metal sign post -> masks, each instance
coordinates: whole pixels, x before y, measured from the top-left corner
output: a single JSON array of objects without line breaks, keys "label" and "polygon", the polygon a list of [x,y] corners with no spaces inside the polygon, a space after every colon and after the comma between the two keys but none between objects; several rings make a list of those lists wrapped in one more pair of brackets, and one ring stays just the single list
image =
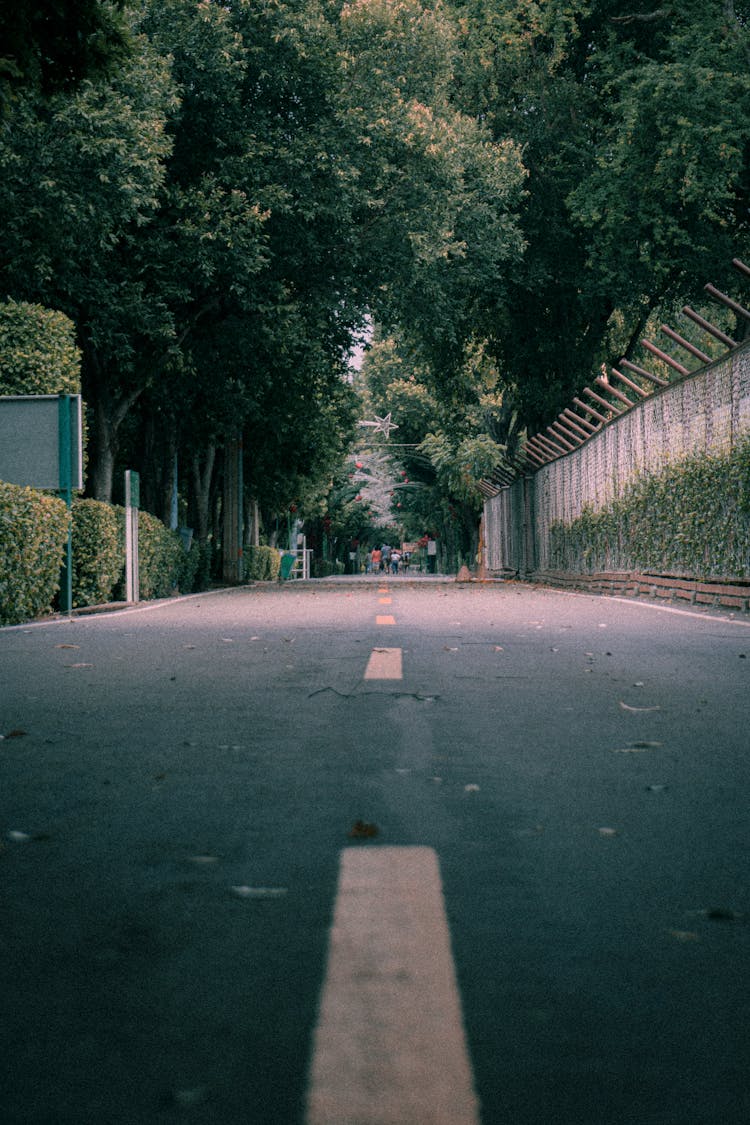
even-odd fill
[{"label": "metal sign post", "polygon": [[139,545],[138,538],[140,495],[140,480],[138,472],[131,470],[125,470],[125,528],[126,550],[126,600],[130,603],[137,603],[139,599]]}]

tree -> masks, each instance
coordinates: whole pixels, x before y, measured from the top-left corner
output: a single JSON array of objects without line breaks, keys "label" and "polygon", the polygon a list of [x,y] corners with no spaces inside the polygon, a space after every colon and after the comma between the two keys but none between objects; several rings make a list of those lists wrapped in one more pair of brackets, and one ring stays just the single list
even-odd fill
[{"label": "tree", "polygon": [[342,14],[342,48],[347,87],[343,118],[354,134],[362,193],[355,217],[360,240],[359,284],[376,321],[409,330],[436,371],[448,376],[460,361],[466,341],[482,334],[487,316],[504,298],[504,270],[521,256],[522,239],[515,217],[525,177],[518,146],[508,137],[494,141],[476,116],[461,113],[450,97],[459,48],[457,26],[446,8],[413,0],[374,0],[344,7]]},{"label": "tree", "polygon": [[[360,379],[363,402],[378,415],[391,412],[398,427],[398,445],[390,456],[391,517],[401,525],[404,536],[415,540],[428,533],[442,541],[448,566],[459,566],[459,560],[472,562],[477,550],[477,527],[483,499],[478,483],[499,467],[506,450],[491,434],[503,412],[500,372],[478,344],[468,350],[460,371],[452,378],[453,396],[446,400],[444,385],[401,336],[377,334],[365,359]],[[365,438],[361,444],[363,462],[369,462]],[[367,500],[367,488],[360,488]],[[388,454],[387,442],[381,449]]]},{"label": "tree", "polygon": [[605,361],[633,354],[650,312],[693,296],[707,274],[719,282],[726,278],[730,260],[748,245],[748,26],[731,3],[706,5],[697,0],[636,14],[615,0],[465,0],[453,0],[465,32],[462,43],[467,63],[456,82],[459,105],[482,116],[496,137],[512,136],[522,145],[529,176],[521,220],[528,247],[523,263],[512,271],[509,299],[488,339],[526,420],[537,425],[557,412]]},{"label": "tree", "polygon": [[110,499],[116,431],[143,387],[143,372],[171,343],[175,330],[162,294],[149,285],[139,248],[157,208],[170,142],[164,131],[166,114],[174,99],[168,64],[140,37],[138,50],[108,83],[83,82],[78,90],[45,98],[33,91],[19,98],[0,140],[0,205],[7,220],[2,229],[2,281],[8,292],[64,311],[74,321],[83,354],[83,392],[92,412],[92,490],[99,499]]}]

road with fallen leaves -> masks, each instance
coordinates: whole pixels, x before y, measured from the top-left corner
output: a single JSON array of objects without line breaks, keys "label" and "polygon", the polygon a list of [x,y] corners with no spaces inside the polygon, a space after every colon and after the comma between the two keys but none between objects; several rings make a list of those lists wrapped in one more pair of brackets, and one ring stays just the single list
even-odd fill
[{"label": "road with fallen leaves", "polygon": [[[188,1121],[207,1125],[467,1125],[746,1125],[750,1121],[748,991],[750,972],[750,767],[749,708],[750,622],[746,619],[505,584],[482,585],[372,578],[349,582],[254,586],[108,613],[0,630],[0,1005],[0,1120],[6,1125],[137,1125]],[[455,1058],[450,1100],[436,1074]],[[361,950],[367,967],[350,971]]]}]

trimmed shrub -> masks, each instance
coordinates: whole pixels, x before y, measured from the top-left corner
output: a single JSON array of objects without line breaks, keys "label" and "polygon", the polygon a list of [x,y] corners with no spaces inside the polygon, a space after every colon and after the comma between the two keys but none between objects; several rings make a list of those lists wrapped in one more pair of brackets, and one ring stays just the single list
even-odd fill
[{"label": "trimmed shrub", "polygon": [[39,305],[12,301],[0,304],[0,393],[7,395],[76,394],[81,391],[80,380],[81,354],[75,343],[75,330],[73,322],[64,314]]},{"label": "trimmed shrub", "polygon": [[140,596],[144,600],[167,597],[173,594],[178,587],[184,568],[185,553],[179,534],[166,528],[162,522],[148,512],[142,511],[139,514],[139,576]]},{"label": "trimmed shrub", "polygon": [[[211,585],[214,556],[213,544],[211,540],[199,541],[193,540],[190,555],[195,558],[195,572],[191,589],[194,592],[208,589]],[[188,592],[186,587],[182,592]]]},{"label": "trimmed shrub", "polygon": [[178,577],[178,588],[180,593],[185,594],[198,590],[198,577],[201,561],[200,545],[193,539],[187,552],[184,548],[184,544],[181,543],[183,551]]},{"label": "trimmed shrub", "polygon": [[311,570],[313,578],[323,578],[328,577],[337,572],[336,564],[332,561],[318,558],[313,558]]},{"label": "trimmed shrub", "polygon": [[115,588],[122,578],[125,558],[124,529],[124,509],[94,500],[78,500],[73,504],[73,604],[77,607],[102,604],[111,600]]},{"label": "trimmed shrub", "polygon": [[266,546],[249,547],[248,556],[247,576],[250,580],[259,581],[272,581],[277,580],[280,572],[281,556],[278,549]]},{"label": "trimmed shrub", "polygon": [[62,500],[34,490],[0,482],[0,625],[17,624],[49,612],[54,596],[59,589],[60,576],[69,524],[68,510]]}]

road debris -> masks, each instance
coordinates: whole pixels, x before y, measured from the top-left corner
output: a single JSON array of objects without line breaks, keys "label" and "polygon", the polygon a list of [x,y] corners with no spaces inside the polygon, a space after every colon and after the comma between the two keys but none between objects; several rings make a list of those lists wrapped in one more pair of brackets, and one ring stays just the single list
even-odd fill
[{"label": "road debris", "polygon": [[261,899],[280,898],[285,896],[288,892],[288,888],[282,887],[273,887],[240,885],[229,888],[238,897],[248,899]]},{"label": "road debris", "polygon": [[348,833],[348,837],[354,839],[370,839],[379,836],[379,829],[377,825],[373,823],[369,823],[362,820],[358,819],[351,828]]}]

